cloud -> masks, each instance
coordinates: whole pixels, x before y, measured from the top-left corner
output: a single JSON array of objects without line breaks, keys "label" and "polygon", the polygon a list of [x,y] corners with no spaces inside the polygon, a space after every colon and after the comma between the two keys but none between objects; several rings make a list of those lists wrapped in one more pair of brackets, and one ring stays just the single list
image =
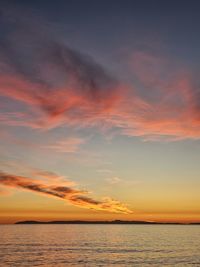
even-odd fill
[{"label": "cloud", "polygon": [[[34,114],[34,123],[29,125],[35,127],[53,127],[63,124],[89,124],[94,123],[108,112],[112,106],[118,103],[119,95],[113,90],[118,84],[115,79],[89,56],[72,49],[52,34],[41,24],[36,31],[35,19],[26,17],[17,10],[5,11],[3,13],[2,25],[5,31],[9,29],[7,34],[0,40],[0,94],[7,97],[24,103]],[[22,125],[26,126],[27,119],[22,118],[18,123],[21,121]]]},{"label": "cloud", "polygon": [[[63,126],[74,127],[96,127],[101,130],[112,129],[118,134],[132,136],[138,136],[144,140],[163,140],[200,139],[200,131],[199,78],[194,72],[171,59],[157,54],[144,51],[135,51],[130,53],[128,71],[134,78],[131,83],[120,81],[112,75],[89,56],[73,49],[63,42],[50,28],[47,22],[36,19],[29,15],[25,16],[26,12],[21,12],[15,9],[2,8],[1,25],[4,29],[0,43],[0,95],[10,100],[20,103],[24,111],[1,112],[0,121],[3,125],[30,127],[34,129],[45,129]],[[55,148],[60,149],[60,144],[56,144]],[[77,148],[75,144],[72,150]]]},{"label": "cloud", "polygon": [[[22,176],[15,175],[3,172],[0,172],[0,183],[1,185],[13,188],[18,188],[30,191],[37,193],[43,194],[50,197],[56,197],[61,199],[66,200],[73,205],[85,208],[91,209],[111,212],[118,213],[126,213],[124,214],[132,213],[132,211],[119,201],[113,200],[110,198],[104,198],[103,200],[99,201],[87,196],[89,192],[84,190],[79,190],[69,186],[68,183],[56,182],[52,184],[45,183],[36,179],[31,178]],[[50,175],[52,178],[52,173]],[[47,174],[48,178],[49,174]]]},{"label": "cloud", "polygon": [[119,177],[109,177],[111,178],[107,178],[106,180],[109,184],[114,185],[112,184],[117,184],[122,181]]},{"label": "cloud", "polygon": [[57,152],[66,153],[74,153],[78,151],[81,144],[85,143],[85,140],[81,138],[75,137],[69,137],[71,138],[67,138],[64,140],[60,140],[55,142],[55,144],[51,145],[44,146],[44,148],[51,149]]},{"label": "cloud", "polygon": [[52,185],[59,183],[60,186],[75,186],[76,184],[75,182],[68,180],[67,181],[65,176],[63,176],[59,175],[53,172],[41,170],[39,169],[29,168],[29,171],[33,177],[36,177],[43,181],[45,184]]},{"label": "cloud", "polygon": [[57,180],[59,179],[64,177],[59,175],[58,175],[53,172],[36,169],[33,169],[32,171],[33,175],[41,177],[52,181],[53,180]]},{"label": "cloud", "polygon": [[113,172],[113,171],[109,169],[100,169],[96,170],[99,174],[100,173],[106,174],[104,173],[109,174]]},{"label": "cloud", "polygon": [[140,97],[145,103],[143,111],[140,104],[137,112],[127,112],[126,107],[122,108],[121,113],[123,113],[122,117],[127,118],[124,119],[123,132],[130,136],[140,136],[145,140],[167,140],[196,139],[200,139],[200,122],[199,95],[200,93],[198,84],[200,83],[199,78],[186,67],[180,66],[171,59],[167,59],[157,55],[153,55],[143,51],[142,53],[133,58],[136,62],[133,62],[133,71],[140,83]]}]

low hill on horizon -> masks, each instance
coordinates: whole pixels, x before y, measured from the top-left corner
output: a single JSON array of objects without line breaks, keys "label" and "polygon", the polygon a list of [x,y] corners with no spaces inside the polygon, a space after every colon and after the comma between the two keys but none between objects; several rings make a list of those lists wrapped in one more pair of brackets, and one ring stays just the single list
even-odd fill
[{"label": "low hill on horizon", "polygon": [[140,221],[125,221],[121,220],[105,221],[84,221],[80,220],[62,221],[46,221],[48,222],[40,221],[35,221],[29,220],[31,221],[21,221],[14,223],[17,224],[148,224],[153,225],[151,224],[157,225],[161,225],[165,224],[172,225],[196,225],[200,224],[200,222],[189,223],[173,222],[158,222]]}]

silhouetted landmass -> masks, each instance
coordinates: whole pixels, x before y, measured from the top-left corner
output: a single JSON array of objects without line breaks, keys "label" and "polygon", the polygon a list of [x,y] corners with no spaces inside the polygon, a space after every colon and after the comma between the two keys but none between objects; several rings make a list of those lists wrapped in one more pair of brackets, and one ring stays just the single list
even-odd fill
[{"label": "silhouetted landmass", "polygon": [[157,222],[139,221],[124,221],[120,220],[106,221],[85,221],[77,220],[74,220],[70,221],[50,221],[46,222],[38,221],[21,221],[14,223],[17,224],[140,224],[161,225],[165,224],[170,225],[200,225],[200,222],[189,223],[171,222]]}]

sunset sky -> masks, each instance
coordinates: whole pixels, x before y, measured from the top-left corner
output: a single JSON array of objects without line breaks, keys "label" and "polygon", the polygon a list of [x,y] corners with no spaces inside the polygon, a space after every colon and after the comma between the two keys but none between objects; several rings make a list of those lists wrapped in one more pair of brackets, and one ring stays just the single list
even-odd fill
[{"label": "sunset sky", "polygon": [[22,220],[115,220],[182,221],[200,221],[200,66],[200,37],[199,32],[200,18],[199,14],[200,6],[199,1],[121,1],[58,0],[60,1],[1,1],[0,12],[0,223],[12,223]]}]

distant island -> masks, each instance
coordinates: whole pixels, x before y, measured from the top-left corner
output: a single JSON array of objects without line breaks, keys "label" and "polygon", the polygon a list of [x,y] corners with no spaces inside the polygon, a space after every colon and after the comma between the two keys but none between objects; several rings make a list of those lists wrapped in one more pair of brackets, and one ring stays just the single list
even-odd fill
[{"label": "distant island", "polygon": [[185,223],[177,222],[158,222],[140,221],[126,221],[122,220],[104,221],[86,221],[76,220],[72,220],[70,221],[49,221],[45,222],[41,221],[21,221],[14,223],[17,224],[124,224],[128,225],[133,224],[141,224],[160,225],[166,224],[169,225],[200,225],[200,222]]}]

